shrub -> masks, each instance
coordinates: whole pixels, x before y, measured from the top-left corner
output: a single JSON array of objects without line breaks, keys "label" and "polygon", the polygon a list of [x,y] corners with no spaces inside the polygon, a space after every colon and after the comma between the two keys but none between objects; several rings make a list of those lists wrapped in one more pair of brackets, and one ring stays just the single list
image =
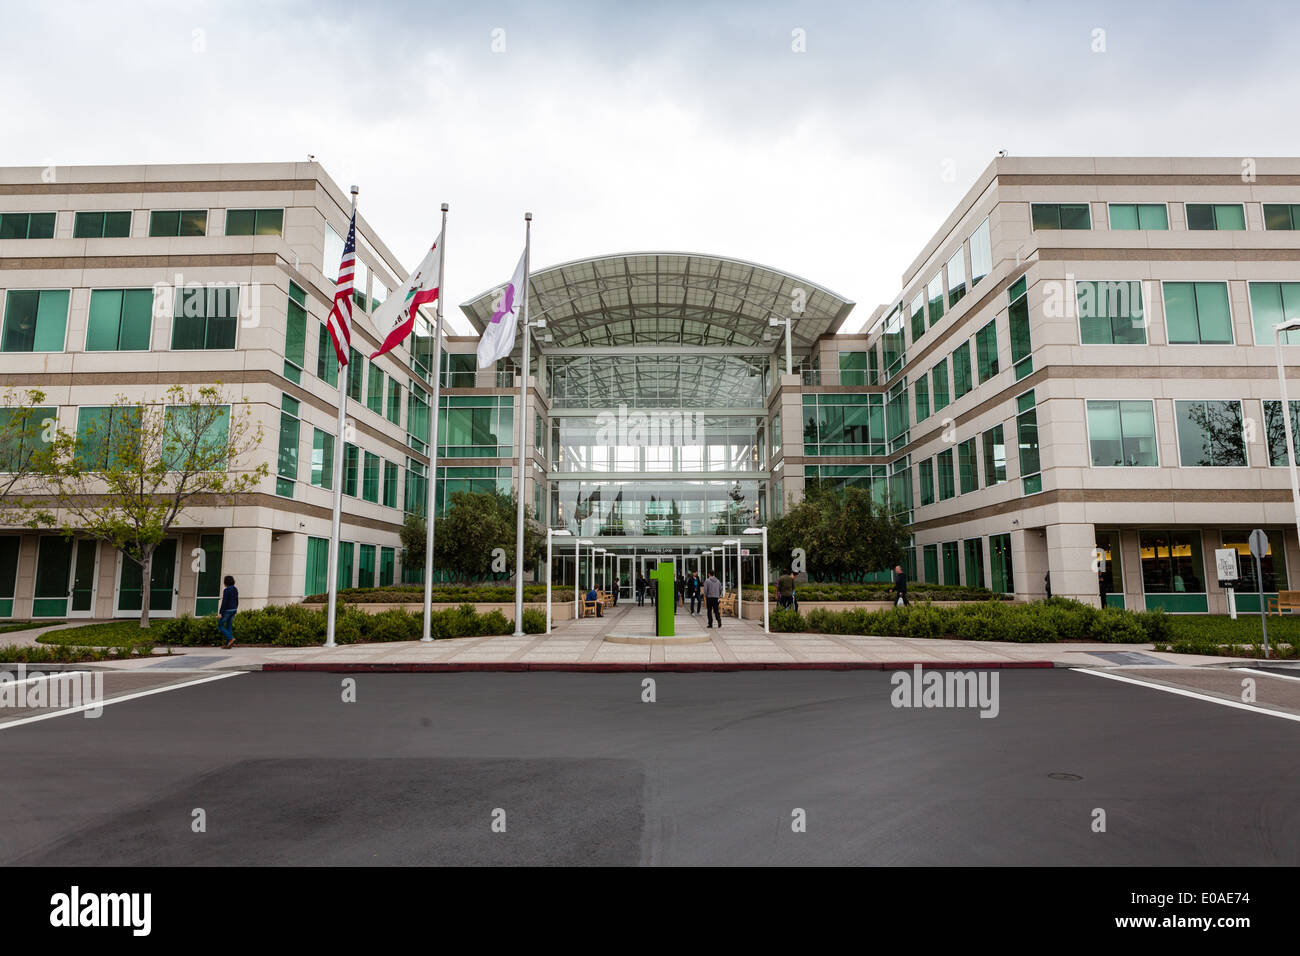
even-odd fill
[{"label": "shrub", "polygon": [[195,619],[187,613],[170,620],[161,620],[155,623],[151,622],[150,632],[157,634],[159,643],[170,645],[183,645],[191,643],[191,637],[195,624]]},{"label": "shrub", "polygon": [[422,614],[414,614],[401,609],[391,609],[372,616],[366,638],[370,642],[418,641],[422,635]]},{"label": "shrub", "polygon": [[1007,615],[1005,607],[994,602],[989,602],[982,604],[964,606],[956,609],[953,621],[953,631],[959,638],[980,641],[999,640],[1006,631]]},{"label": "shrub", "polygon": [[802,632],[808,630],[807,623],[801,614],[791,608],[778,608],[770,613],[769,622],[770,630],[776,632]]},{"label": "shrub", "polygon": [[1145,643],[1148,639],[1148,633],[1138,615],[1119,608],[1103,608],[1097,611],[1090,635],[1091,639],[1102,642],[1117,643]]},{"label": "shrub", "polygon": [[1173,636],[1173,624],[1169,615],[1161,607],[1156,609],[1142,612],[1135,615],[1138,619],[1145,632],[1147,640],[1153,642],[1162,642],[1169,641]]},{"label": "shrub", "polygon": [[947,632],[947,616],[944,611],[925,602],[905,609],[894,612],[901,617],[903,636],[915,638],[939,638]]},{"label": "shrub", "polygon": [[523,629],[525,633],[530,634],[544,633],[546,630],[546,616],[545,612],[530,608],[523,611]]},{"label": "shrub", "polygon": [[477,634],[484,636],[514,634],[514,622],[508,619],[498,610],[494,610],[486,614],[477,616]]}]

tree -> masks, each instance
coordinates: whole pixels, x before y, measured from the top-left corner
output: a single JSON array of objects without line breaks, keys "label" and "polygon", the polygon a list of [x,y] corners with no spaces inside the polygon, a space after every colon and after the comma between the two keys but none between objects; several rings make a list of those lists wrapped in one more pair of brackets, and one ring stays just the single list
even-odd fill
[{"label": "tree", "polygon": [[0,521],[12,525],[22,524],[31,527],[53,523],[53,516],[25,496],[31,489],[34,481],[49,475],[54,464],[57,434],[57,408],[44,406],[46,394],[38,389],[10,389],[5,391],[0,409]]},{"label": "tree", "polygon": [[866,489],[851,486],[840,489],[823,483],[810,483],[802,499],[769,525],[769,554],[772,561],[783,569],[792,566],[795,548],[805,552],[809,579],[820,580],[849,577],[889,568],[901,562],[910,537],[906,525],[890,514],[886,502],[876,502]]},{"label": "tree", "polygon": [[76,437],[61,432],[55,441],[54,462],[46,481],[53,505],[63,513],[62,527],[68,538],[79,534],[109,543],[141,567],[143,587],[140,627],[148,628],[153,554],[189,505],[225,505],[256,488],[270,473],[265,461],[248,470],[235,470],[240,460],[260,447],[264,432],[247,405],[237,417],[218,386],[169,387],[162,405],[143,404],[119,396],[112,406],[82,418]]},{"label": "tree", "polygon": [[[514,571],[517,505],[515,496],[494,492],[462,492],[453,493],[448,513],[437,521],[435,529],[436,550],[435,559],[437,565],[447,569],[463,579],[495,572]],[[536,567],[544,546],[544,535],[534,520],[530,508],[525,508],[524,569],[529,570]],[[504,552],[493,555],[497,548]]]},{"label": "tree", "polygon": [[427,527],[423,514],[407,513],[404,519],[402,527],[399,532],[399,537],[404,550],[403,567],[412,567],[424,564],[427,533]]}]

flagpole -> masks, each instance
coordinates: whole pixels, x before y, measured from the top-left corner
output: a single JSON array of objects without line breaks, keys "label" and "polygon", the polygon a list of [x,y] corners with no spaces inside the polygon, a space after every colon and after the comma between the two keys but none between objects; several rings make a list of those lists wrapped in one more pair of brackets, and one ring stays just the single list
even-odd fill
[{"label": "flagpole", "polygon": [[441,228],[438,241],[443,245],[438,255],[438,293],[435,309],[435,345],[433,359],[434,378],[432,395],[431,426],[431,439],[427,480],[425,570],[425,580],[422,642],[431,642],[432,589],[434,572],[436,476],[439,434],[441,359],[441,346],[443,327],[444,282],[446,222],[449,205],[444,202],[441,206],[442,217]]},{"label": "flagpole", "polygon": [[[332,648],[336,646],[336,608],[338,587],[339,549],[340,543],[344,453],[350,360],[348,365],[339,366],[337,429],[332,474],[334,496],[328,560],[327,627],[325,647]],[[351,188],[351,211],[350,222],[355,222],[359,188],[354,184]]]},{"label": "flagpole", "polygon": [[530,355],[530,330],[528,324],[529,289],[530,281],[530,243],[532,212],[525,212],[526,238],[524,257],[523,298],[521,319],[523,332],[522,369],[520,392],[519,439],[519,469],[517,497],[516,560],[515,630],[514,636],[524,636],[523,621],[523,594],[525,519],[525,497],[527,446],[528,386]]}]

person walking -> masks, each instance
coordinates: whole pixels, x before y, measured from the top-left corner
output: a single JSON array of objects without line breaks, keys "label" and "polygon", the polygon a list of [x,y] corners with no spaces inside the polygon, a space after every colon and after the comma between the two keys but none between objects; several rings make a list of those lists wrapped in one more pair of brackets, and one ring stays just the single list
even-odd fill
[{"label": "person walking", "polygon": [[702,585],[697,571],[692,573],[688,581],[689,592],[691,603],[690,613],[694,615],[702,608]]},{"label": "person walking", "polygon": [[722,584],[711,570],[703,585],[706,604],[706,613],[708,617],[708,627],[713,628],[713,619],[717,618],[717,627],[722,627],[719,604],[722,593]]},{"label": "person walking", "polygon": [[647,583],[644,575],[638,575],[635,585],[637,605],[644,606],[644,602]]},{"label": "person walking", "polygon": [[782,608],[788,608],[793,606],[794,598],[795,578],[789,569],[783,569],[779,576],[777,588],[778,606]]},{"label": "person walking", "polygon": [[910,604],[907,597],[907,580],[906,575],[901,565],[896,565],[894,572],[894,580],[893,589],[897,592],[899,601],[906,607]]},{"label": "person walking", "polygon": [[686,586],[685,577],[679,573],[675,579],[674,588],[674,614],[678,608],[684,604],[685,592]]},{"label": "person walking", "polygon": [[233,621],[238,609],[238,593],[233,576],[227,575],[224,579],[224,588],[219,607],[218,629],[225,641],[224,647],[228,649],[234,646]]}]

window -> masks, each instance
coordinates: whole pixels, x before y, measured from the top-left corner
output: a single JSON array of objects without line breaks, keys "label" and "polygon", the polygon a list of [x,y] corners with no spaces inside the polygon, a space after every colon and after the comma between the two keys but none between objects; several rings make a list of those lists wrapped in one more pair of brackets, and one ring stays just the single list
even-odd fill
[{"label": "window", "polygon": [[397,464],[384,460],[383,465],[382,505],[392,508],[397,508],[399,471]]},{"label": "window", "polygon": [[868,349],[868,385],[875,385],[879,384],[879,368],[880,368],[878,347],[874,345]]},{"label": "window", "polygon": [[1145,317],[1142,296],[1142,283],[1136,280],[1122,281],[1104,281],[1076,280],[1075,286],[1081,344],[1146,344]]},{"label": "window", "polygon": [[357,587],[362,588],[369,588],[374,587],[375,579],[375,568],[376,546],[372,545],[360,544],[358,551],[358,570]]},{"label": "window", "polygon": [[1,352],[60,352],[64,349],[69,297],[69,290],[27,290],[7,292]]},{"label": "window", "polygon": [[428,485],[427,476],[427,466],[408,458],[406,465],[406,475],[404,503],[404,509],[406,513],[425,515],[427,508]]},{"label": "window", "polygon": [[239,312],[239,289],[236,285],[209,287],[195,285],[177,289],[175,294],[173,328],[171,346],[173,350],[206,350],[231,349],[235,348],[237,319]]},{"label": "window", "polygon": [[939,578],[938,544],[930,544],[923,546],[923,579],[925,583],[938,584]]},{"label": "window", "polygon": [[[1139,533],[1143,586],[1145,594],[1205,594],[1204,569],[1200,531],[1160,530],[1144,530]],[[1170,610],[1207,610],[1203,596],[1200,601],[1187,605],[1177,602],[1172,603],[1147,601],[1148,607],[1163,606]]]},{"label": "window", "polygon": [[349,362],[347,368],[347,394],[351,400],[360,402],[363,396],[365,373],[365,359],[357,349],[349,347]]},{"label": "window", "polygon": [[152,289],[97,290],[91,290],[85,347],[86,351],[122,351],[149,350],[153,317],[154,295]]},{"label": "window", "polygon": [[924,292],[918,292],[911,304],[910,315],[912,338],[914,343],[921,338],[926,329],[925,309],[926,299]]},{"label": "window", "polygon": [[285,377],[297,384],[301,383],[302,370],[305,364],[306,322],[306,293],[291,281],[289,285],[286,319],[286,331],[284,373]]},{"label": "window", "polygon": [[[0,408],[0,430],[6,439],[0,446],[0,472],[30,472],[38,457],[44,459],[51,443],[46,439],[52,430],[47,428],[48,422],[57,424],[58,408],[49,406],[10,406]],[[4,582],[4,576],[0,573],[0,583]],[[0,537],[0,544],[8,539]]]},{"label": "window", "polygon": [[355,445],[344,442],[343,494],[353,497],[357,495],[359,464],[359,448]]},{"label": "window", "polygon": [[1112,231],[1151,230],[1169,230],[1167,206],[1162,203],[1140,204],[1128,203],[1130,204],[1112,203],[1109,207],[1109,226]]},{"label": "window", "polygon": [[1009,301],[1008,317],[1010,336],[1010,352],[1015,374],[1015,380],[1019,381],[1033,372],[1033,365],[1031,355],[1032,349],[1026,279],[1023,276],[1013,284],[1008,291]]},{"label": "window", "polygon": [[1102,531],[1098,530],[1095,537],[1096,546],[1093,555],[1098,570],[1099,594],[1103,606],[1125,608],[1120,535],[1118,531]]},{"label": "window", "polygon": [[956,496],[953,455],[952,448],[936,455],[938,476],[938,497],[940,501],[951,499]]},{"label": "window", "polygon": [[967,587],[978,587],[983,588],[985,584],[982,539],[978,538],[964,539],[963,546],[965,570],[965,583]]},{"label": "window", "polygon": [[[1300,282],[1250,282],[1249,295],[1255,345],[1273,345],[1275,340],[1274,325],[1300,317]],[[1281,344],[1300,344],[1300,330],[1287,330],[1280,333]]]},{"label": "window", "polygon": [[1019,462],[1022,481],[1022,493],[1026,496],[1042,492],[1042,483],[1035,398],[1033,390],[1023,394],[1017,398],[1018,415],[1016,420],[1019,451]]},{"label": "window", "polygon": [[150,217],[149,237],[179,237],[204,236],[206,232],[207,210],[186,210],[184,211],[152,211]]},{"label": "window", "polygon": [[441,386],[446,387],[474,387],[476,383],[477,369],[477,356],[473,353],[449,353],[444,351],[442,362],[442,377]]},{"label": "window", "polygon": [[385,388],[385,373],[372,363],[367,386],[367,394],[366,403],[368,408],[373,412],[380,415],[384,414]]},{"label": "window", "polygon": [[1159,465],[1153,403],[1146,400],[1090,400],[1086,403],[1091,462],[1094,467],[1155,467]]},{"label": "window", "polygon": [[[1255,563],[1249,547],[1249,530],[1243,529],[1238,531],[1222,531],[1222,547],[1235,549],[1238,553],[1238,564],[1241,576],[1238,580],[1238,610],[1250,610],[1258,612],[1258,592],[1273,593],[1288,587],[1284,547],[1273,548],[1275,542],[1280,545],[1285,536],[1281,530],[1266,530],[1268,542],[1267,554],[1260,560],[1262,588],[1255,572]],[[1252,595],[1255,599],[1248,608],[1242,606],[1242,599],[1249,599]]]},{"label": "window", "polygon": [[1175,415],[1181,466],[1186,467],[1243,467],[1247,465],[1246,447],[1244,441],[1241,402],[1232,400],[1226,401],[1207,400],[1203,401],[1175,401]]},{"label": "window", "polygon": [[947,358],[938,361],[931,371],[933,406],[936,413],[946,407],[949,403],[949,382]]},{"label": "window", "polygon": [[374,503],[379,503],[380,481],[380,457],[367,451],[364,454],[363,463],[362,492],[361,496],[363,500]]},{"label": "window", "polygon": [[1263,203],[1263,210],[1265,230],[1295,230],[1300,229],[1300,204],[1277,204]]},{"label": "window", "polygon": [[976,440],[973,438],[959,444],[957,448],[957,457],[959,484],[960,493],[965,494],[979,490],[978,458],[976,448]]},{"label": "window", "polygon": [[774,460],[779,456],[783,456],[781,412],[778,410],[771,419],[768,432],[770,441],[770,459]]},{"label": "window", "polygon": [[932,505],[935,500],[934,473],[933,459],[926,459],[918,463],[918,478],[920,485],[920,491],[919,498],[921,506]]},{"label": "window", "polygon": [[228,440],[230,406],[167,406],[164,411],[161,457],[170,471],[207,471],[224,469]]},{"label": "window", "polygon": [[1086,230],[1091,228],[1090,219],[1090,206],[1086,203],[1065,204],[1057,203],[1031,203],[1032,227],[1036,230]]},{"label": "window", "polygon": [[455,494],[461,491],[480,493],[496,492],[509,496],[512,486],[512,471],[511,467],[475,466],[452,466],[444,468],[440,466],[438,470],[438,480],[434,489],[436,514],[440,516],[445,515]]},{"label": "window", "polygon": [[439,455],[445,457],[509,457],[513,451],[514,412],[512,396],[481,395],[442,395],[438,433]]},{"label": "window", "polygon": [[430,412],[427,395],[423,389],[412,383],[408,391],[407,426],[407,443],[421,452],[427,451],[430,436]]},{"label": "window", "polygon": [[0,213],[0,239],[32,239],[53,238],[55,229],[56,213]]},{"label": "window", "polygon": [[[283,221],[283,209],[228,209],[226,215],[225,236],[282,235]],[[341,260],[341,251],[336,262]]]},{"label": "window", "polygon": [[318,328],[318,344],[316,374],[318,378],[333,388],[337,389],[339,368],[331,337],[326,325],[322,324]]},{"label": "window", "polygon": [[1233,339],[1227,282],[1166,282],[1163,286],[1167,336],[1170,344],[1232,344]]},{"label": "window", "polygon": [[387,587],[394,584],[395,549],[390,547],[380,547],[379,578],[378,583],[380,587]]},{"label": "window", "polygon": [[73,238],[79,239],[94,238],[124,238],[130,235],[131,211],[76,212],[74,220],[74,231]]},{"label": "window", "polygon": [[881,339],[884,367],[884,381],[889,380],[901,369],[906,360],[905,353],[906,346],[904,320],[900,308],[895,308],[885,320]]},{"label": "window", "polygon": [[111,406],[107,407],[82,407],[78,409],[75,459],[78,466],[87,471],[104,471],[111,467],[118,467],[123,463],[122,452],[129,450],[133,443],[130,438],[133,432],[138,433],[140,426],[140,409],[132,406]]},{"label": "window", "polygon": [[990,535],[990,544],[991,588],[994,592],[1009,594],[1014,593],[1014,582],[1011,534]]},{"label": "window", "polygon": [[829,394],[807,394],[802,397],[805,420],[804,437],[804,454],[833,456],[884,455],[886,438],[882,396],[878,394],[833,393]]},{"label": "window", "polygon": [[398,380],[390,375],[388,379],[387,394],[387,409],[386,416],[391,423],[401,425],[402,393],[402,388]]},{"label": "window", "polygon": [[1006,451],[1003,425],[1000,424],[984,432],[982,437],[985,485],[990,486],[1006,482]]},{"label": "window", "polygon": [[332,483],[334,460],[334,444],[335,436],[316,427],[313,431],[313,440],[310,483],[314,486],[326,489],[332,489]]},{"label": "window", "polygon": [[959,546],[957,541],[942,543],[943,584],[956,586],[961,584],[959,572]]},{"label": "window", "polygon": [[354,543],[341,541],[338,544],[338,560],[337,587],[342,590],[353,586],[353,567]]},{"label": "window", "polygon": [[306,571],[304,590],[306,596],[328,593],[329,539],[309,536],[307,544]]},{"label": "window", "polygon": [[889,388],[886,398],[885,407],[886,437],[888,441],[887,453],[892,454],[907,443],[910,420],[910,413],[906,377]]},{"label": "window", "polygon": [[1192,230],[1219,230],[1240,231],[1245,229],[1244,208],[1241,203],[1225,204],[1199,204],[1187,203],[1185,207],[1187,220],[1187,229]]},{"label": "window", "polygon": [[301,403],[287,395],[282,395],[282,410],[280,422],[277,468],[276,495],[292,498],[297,477],[300,429],[299,410]]},{"label": "window", "polygon": [[971,287],[975,286],[990,272],[992,267],[989,222],[987,217],[970,237],[969,243],[971,263]]},{"label": "window", "polygon": [[990,321],[976,333],[975,340],[977,370],[980,384],[984,384],[999,372],[998,348],[996,328],[996,321]]},{"label": "window", "polygon": [[[1267,400],[1263,401],[1266,432],[1269,448],[1270,466],[1288,466],[1286,450],[1286,426],[1281,416],[1281,402],[1277,400]],[[1300,401],[1291,400],[1290,406],[1293,446],[1293,454],[1300,464]]]},{"label": "window", "polygon": [[867,360],[865,351],[853,351],[847,352],[841,351],[839,355],[840,385],[866,386],[867,382]]},{"label": "window", "polygon": [[932,328],[942,317],[944,313],[944,298],[943,275],[941,270],[930,281],[927,286],[929,324]]},{"label": "window", "polygon": [[923,375],[915,381],[915,419],[919,423],[930,416],[929,381],[927,376]]},{"label": "window", "polygon": [[959,247],[957,251],[949,260],[947,266],[948,304],[950,308],[956,305],[965,295],[967,290],[965,278],[964,253],[963,247]]},{"label": "window", "polygon": [[969,341],[965,341],[955,349],[952,355],[953,385],[953,401],[960,399],[972,389],[972,370],[970,346]]},{"label": "window", "polygon": [[344,247],[344,241],[327,222],[325,226],[325,236],[323,246],[322,274],[327,283],[333,285],[337,283],[338,270],[342,259]]}]

